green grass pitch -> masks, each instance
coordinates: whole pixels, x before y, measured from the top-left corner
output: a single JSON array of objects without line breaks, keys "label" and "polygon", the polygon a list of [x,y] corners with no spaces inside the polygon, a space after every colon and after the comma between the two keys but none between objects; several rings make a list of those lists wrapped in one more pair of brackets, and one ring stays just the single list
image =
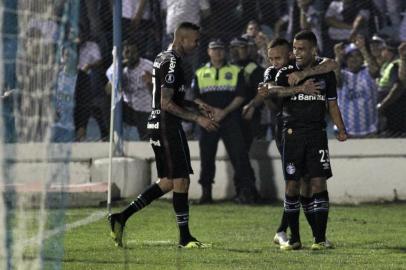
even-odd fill
[{"label": "green grass pitch", "polygon": [[[280,204],[253,206],[241,206],[230,203],[223,203],[205,206],[191,205],[190,227],[192,232],[199,240],[212,243],[212,248],[206,249],[183,250],[176,247],[178,232],[171,202],[158,200],[132,217],[127,224],[125,234],[126,248],[116,248],[109,236],[109,232],[106,219],[102,219],[90,224],[70,230],[65,233],[63,269],[93,269],[97,270],[128,269],[259,269],[385,269],[406,269],[406,204],[393,204],[350,206],[331,206],[327,237],[335,244],[336,249],[316,252],[309,249],[312,242],[309,227],[302,212],[300,221],[302,241],[305,248],[298,251],[282,252],[271,242],[279,222],[282,209]],[[68,211],[67,222],[83,219],[91,213],[102,209],[74,209]],[[52,254],[48,254],[46,260],[52,260]]]}]

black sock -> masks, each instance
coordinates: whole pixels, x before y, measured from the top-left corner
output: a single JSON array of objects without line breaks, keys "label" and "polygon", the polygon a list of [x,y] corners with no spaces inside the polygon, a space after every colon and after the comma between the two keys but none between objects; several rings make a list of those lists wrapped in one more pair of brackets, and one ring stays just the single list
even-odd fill
[{"label": "black sock", "polygon": [[289,224],[288,225],[288,220],[287,215],[285,211],[283,211],[282,215],[281,222],[277,230],[277,233],[281,232],[283,232],[281,231],[286,232]]},{"label": "black sock", "polygon": [[145,189],[143,193],[140,194],[137,198],[137,199],[130,203],[130,205],[125,209],[121,212],[121,216],[123,223],[125,223],[129,217],[135,213],[148,205],[153,201],[158,198],[165,194],[164,193],[161,189],[158,184],[154,183]]},{"label": "black sock", "polygon": [[285,195],[284,207],[284,211],[286,214],[289,226],[291,230],[291,237],[290,242],[292,243],[296,242],[300,242],[299,224],[300,204],[299,200],[299,196],[291,196]]},{"label": "black sock", "polygon": [[327,190],[322,192],[314,194],[314,211],[315,231],[316,235],[315,236],[315,242],[318,243],[323,242],[327,239],[325,237],[327,225],[329,209],[329,198]]},{"label": "black sock", "polygon": [[173,206],[176,216],[176,220],[179,228],[180,236],[180,244],[185,244],[193,238],[190,233],[188,224],[189,218],[189,210],[188,197],[188,193],[181,193],[173,192]]},{"label": "black sock", "polygon": [[313,197],[307,198],[309,197],[300,196],[300,200],[302,207],[303,211],[308,222],[311,228],[313,237],[315,237],[315,233],[314,216],[314,208],[313,210],[314,205],[314,201]]}]

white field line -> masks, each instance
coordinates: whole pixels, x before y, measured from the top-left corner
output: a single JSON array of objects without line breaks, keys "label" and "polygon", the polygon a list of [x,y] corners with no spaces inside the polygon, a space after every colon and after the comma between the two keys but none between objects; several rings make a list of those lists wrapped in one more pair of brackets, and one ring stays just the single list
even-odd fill
[{"label": "white field line", "polygon": [[[106,217],[106,211],[98,211],[93,213],[87,217],[69,224],[63,225],[59,227],[52,230],[45,231],[43,235],[43,239],[41,240],[45,240],[49,238],[58,234],[72,230],[76,228],[90,224],[96,222],[101,219],[105,217]],[[35,236],[25,241],[24,240],[24,245],[37,244],[38,242],[38,237]]]}]

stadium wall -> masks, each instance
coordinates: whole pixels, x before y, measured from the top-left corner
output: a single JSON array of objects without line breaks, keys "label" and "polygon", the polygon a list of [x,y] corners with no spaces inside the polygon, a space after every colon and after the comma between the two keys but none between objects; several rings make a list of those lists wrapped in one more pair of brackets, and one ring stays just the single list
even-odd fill
[{"label": "stadium wall", "polygon": [[[331,201],[335,203],[346,203],[355,204],[363,202],[374,202],[406,200],[406,139],[353,139],[341,144],[334,140],[329,140],[330,154],[334,177],[328,182]],[[19,185],[35,181],[41,181],[50,163],[63,163],[68,167],[69,173],[68,184],[80,184],[102,182],[107,182],[108,156],[108,143],[75,143],[70,145],[56,144],[47,146],[38,142],[30,144],[13,144],[5,145],[4,152],[7,162],[8,172],[12,177],[13,183]],[[155,181],[156,175],[153,152],[148,143],[142,142],[127,142],[124,146],[125,157],[115,158],[113,168],[114,182],[120,190],[122,198],[133,197],[143,190],[151,181]],[[281,200],[284,195],[284,183],[279,155],[274,144],[266,142],[256,142],[253,146],[251,153],[251,159],[257,178],[257,185],[264,198]],[[215,186],[213,188],[213,195],[215,199],[229,199],[234,196],[233,177],[232,169],[223,144],[220,143],[217,154]],[[198,142],[193,141],[189,143],[194,173],[191,178],[190,198],[199,199],[201,190],[198,181],[200,167]],[[58,156],[60,148],[69,148],[71,154],[68,160],[65,156]],[[15,153],[10,156],[6,153]]]}]

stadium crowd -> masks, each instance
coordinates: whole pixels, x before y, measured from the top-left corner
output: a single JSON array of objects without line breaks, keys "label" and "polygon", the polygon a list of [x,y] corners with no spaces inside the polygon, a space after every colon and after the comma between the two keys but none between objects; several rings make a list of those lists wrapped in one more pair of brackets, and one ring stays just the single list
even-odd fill
[{"label": "stadium crowd", "polygon": [[[169,45],[176,25],[185,20],[201,25],[202,33],[199,49],[184,61],[187,85],[191,86],[187,93],[189,99],[195,99],[192,83],[195,71],[209,61],[207,48],[210,41],[220,39],[225,44],[227,61],[240,66],[246,71],[245,86],[245,104],[255,95],[256,87],[263,79],[263,71],[270,65],[267,54],[267,45],[273,38],[282,37],[291,41],[295,33],[305,29],[313,31],[318,36],[319,56],[333,58],[341,67],[336,72],[338,82],[339,104],[350,137],[406,137],[406,20],[406,2],[399,0],[351,0],[333,1],[311,0],[221,0],[123,0],[122,16],[123,42],[123,119],[125,128],[137,127],[140,140],[145,139],[145,126],[150,109],[152,85],[152,61],[158,53]],[[57,114],[53,137],[56,142],[86,140],[89,119],[93,117],[97,122],[101,140],[108,140],[111,84],[111,76],[113,24],[112,19],[112,1],[86,0],[80,2],[78,50],[76,64],[70,60],[75,53],[65,48],[62,59],[63,67],[58,76],[56,100]],[[244,131],[251,130],[244,137],[248,146],[255,139],[272,138],[271,126],[274,117],[265,106],[240,121]],[[56,22],[34,18],[28,22],[29,28],[27,35],[42,42],[56,43],[58,26]],[[199,132],[191,123],[184,123],[189,138],[199,138]],[[29,43],[26,54],[37,55],[40,50],[35,48],[35,43]],[[66,86],[75,83],[75,91],[68,91]],[[335,131],[331,123],[329,127],[330,135]],[[56,8],[54,12],[58,14],[61,10]],[[59,7],[66,1],[61,0]]]}]

